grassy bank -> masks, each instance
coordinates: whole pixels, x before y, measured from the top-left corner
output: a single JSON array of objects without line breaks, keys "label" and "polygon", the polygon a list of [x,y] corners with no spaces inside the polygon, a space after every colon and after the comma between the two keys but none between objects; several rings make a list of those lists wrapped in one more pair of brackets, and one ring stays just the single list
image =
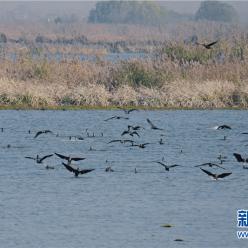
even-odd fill
[{"label": "grassy bank", "polygon": [[20,53],[16,61],[5,59],[0,60],[0,105],[5,108],[11,107],[36,108],[80,108],[84,107],[91,108],[110,108],[118,106],[132,106],[146,108],[248,108],[248,48],[247,37],[231,42],[220,41],[211,51],[200,46],[188,45],[181,43],[170,43],[158,48],[150,59],[139,59],[114,63],[104,61],[100,58],[94,62],[80,61],[76,59],[59,61],[42,59],[33,59],[29,52],[25,50]]}]

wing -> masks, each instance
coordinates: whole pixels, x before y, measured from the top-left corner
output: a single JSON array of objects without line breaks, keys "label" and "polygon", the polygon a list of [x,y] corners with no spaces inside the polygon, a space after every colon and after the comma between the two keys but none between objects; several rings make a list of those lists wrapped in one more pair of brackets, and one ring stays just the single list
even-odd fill
[{"label": "wing", "polygon": [[209,47],[210,47],[217,43],[219,41],[215,41],[206,45],[208,46]]},{"label": "wing", "polygon": [[94,170],[95,169],[82,169],[84,170],[80,170],[79,173],[81,174],[85,174],[90,172]]},{"label": "wing", "polygon": [[25,158],[35,160],[37,159],[32,157],[26,156]]},{"label": "wing", "polygon": [[55,154],[62,159],[70,160],[69,159],[69,157],[67,156],[56,153]]},{"label": "wing", "polygon": [[49,130],[45,130],[42,132],[47,133],[51,133],[53,132]]},{"label": "wing", "polygon": [[128,131],[123,131],[121,135],[122,136],[129,133]]},{"label": "wing", "polygon": [[233,173],[224,173],[217,175],[217,178],[223,178],[232,174]]},{"label": "wing", "polygon": [[200,169],[208,175],[214,177],[215,177],[215,175],[208,171],[204,169],[200,168]]},{"label": "wing", "polygon": [[116,116],[114,116],[109,118],[108,118],[103,121],[106,121],[116,118]]},{"label": "wing", "polygon": [[127,110],[127,112],[128,114],[134,111],[139,111],[136,109],[129,109],[131,110]]},{"label": "wing", "polygon": [[129,142],[133,144],[135,141],[131,140],[124,140],[124,143]]},{"label": "wing", "polygon": [[159,161],[157,161],[155,162],[161,165],[166,168],[168,166],[163,163]]},{"label": "wing", "polygon": [[150,143],[144,143],[141,145],[145,146],[149,144],[152,144]]},{"label": "wing", "polygon": [[38,131],[34,137],[35,138],[36,138],[43,133],[42,131]]},{"label": "wing", "polygon": [[238,162],[244,162],[244,160],[240,154],[234,153],[233,154]]},{"label": "wing", "polygon": [[121,142],[121,140],[110,140],[112,141],[108,142],[108,144],[111,143],[117,142]]},{"label": "wing", "polygon": [[71,172],[74,172],[76,170],[74,168],[69,165],[68,165],[64,163],[62,163],[67,170]]},{"label": "wing", "polygon": [[167,167],[171,168],[175,167],[179,166],[182,166],[180,165],[174,164]]},{"label": "wing", "polygon": [[135,135],[134,134],[138,136],[139,137],[140,137],[138,133],[136,131],[131,133],[133,134],[131,135]]},{"label": "wing", "polygon": [[54,155],[52,154],[48,155],[47,155],[41,158],[40,161],[42,161],[47,158],[50,157],[52,157]]},{"label": "wing", "polygon": [[76,161],[80,161],[86,159],[84,158],[74,157],[72,158],[71,159],[71,160]]},{"label": "wing", "polygon": [[156,128],[156,127],[148,118],[146,119],[148,123],[151,127],[152,128]]}]

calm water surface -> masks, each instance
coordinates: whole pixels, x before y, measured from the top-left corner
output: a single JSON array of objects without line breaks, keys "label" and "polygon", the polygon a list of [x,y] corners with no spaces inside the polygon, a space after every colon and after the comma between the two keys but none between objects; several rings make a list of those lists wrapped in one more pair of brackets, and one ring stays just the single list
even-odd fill
[{"label": "calm water surface", "polygon": [[[248,240],[238,240],[236,236],[237,228],[236,209],[248,209],[247,191],[248,171],[243,169],[233,158],[232,153],[236,152],[247,155],[248,135],[240,135],[248,130],[248,118],[247,111],[138,111],[127,115],[121,111],[0,111],[1,125],[4,129],[0,134],[0,247],[20,247],[24,248],[35,247],[64,248],[88,247],[114,248],[123,247],[142,248],[163,247],[248,247]],[[56,152],[67,155],[86,156],[85,160],[79,163],[81,168],[96,168],[93,172],[76,178],[62,167],[60,159],[54,156],[45,161],[50,165],[56,166],[54,170],[46,170],[43,166],[24,158],[26,156],[45,155]],[[226,171],[232,171],[232,175],[218,181],[213,181],[199,169],[193,166],[206,162],[218,162],[216,158],[220,154],[227,156],[228,160],[224,164]],[[120,134],[126,129],[128,124],[138,124],[144,126],[145,130],[139,131],[141,138],[132,138],[141,143],[152,142],[144,149],[117,143],[107,144],[110,140],[121,138]],[[166,172],[163,167],[153,161],[160,160],[163,156],[168,164],[182,164],[182,167],[172,168],[170,172]],[[145,119],[150,118],[156,125],[165,129],[165,131],[151,130]],[[103,120],[113,115],[129,116],[130,120]],[[44,134],[34,139],[35,132],[49,128],[55,134]],[[214,130],[213,127],[222,124],[230,125],[233,130]],[[69,135],[83,135],[84,140],[69,140]],[[105,168],[111,165],[115,172],[106,174]],[[221,169],[205,168],[216,173],[223,173]],[[86,128],[91,135],[94,131],[95,137],[86,137]],[[162,228],[162,224],[172,224],[173,228]],[[164,146],[157,143],[161,137],[164,141]],[[183,239],[183,242],[175,242],[174,239]],[[139,173],[134,173],[135,167]]]}]

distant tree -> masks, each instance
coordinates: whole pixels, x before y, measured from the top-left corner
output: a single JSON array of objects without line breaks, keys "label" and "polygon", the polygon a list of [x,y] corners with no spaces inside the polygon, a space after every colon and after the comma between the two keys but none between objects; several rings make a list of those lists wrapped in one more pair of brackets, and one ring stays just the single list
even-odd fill
[{"label": "distant tree", "polygon": [[163,24],[169,21],[170,18],[174,20],[183,17],[179,14],[171,11],[167,11],[164,7],[160,6],[154,2],[150,1],[102,1],[96,3],[95,9],[91,10],[89,15],[88,22],[95,23],[120,23],[135,24],[154,25]]},{"label": "distant tree", "polygon": [[4,33],[0,33],[0,43],[6,43],[7,41],[7,37]]},{"label": "distant tree", "polygon": [[236,22],[238,19],[238,15],[234,7],[226,3],[221,2],[217,1],[205,1],[203,2],[202,2],[199,9],[198,10],[195,15],[195,19],[198,20],[208,20],[212,21],[231,22]]}]

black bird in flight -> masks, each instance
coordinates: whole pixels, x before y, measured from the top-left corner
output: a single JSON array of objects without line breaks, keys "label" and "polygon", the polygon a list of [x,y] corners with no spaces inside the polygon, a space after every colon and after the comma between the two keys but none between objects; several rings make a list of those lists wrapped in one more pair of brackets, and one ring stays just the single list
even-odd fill
[{"label": "black bird in flight", "polygon": [[136,126],[128,125],[128,130],[132,130],[131,129],[135,131],[142,129],[144,129],[144,128],[138,125]]},{"label": "black bird in flight", "polygon": [[151,129],[158,130],[165,130],[160,128],[159,128],[156,126],[147,118],[148,119],[146,119],[151,128]]},{"label": "black bird in flight", "polygon": [[118,108],[122,110],[123,110],[125,114],[129,114],[134,111],[138,111],[139,110],[134,108],[130,109],[126,109],[119,107]]},{"label": "black bird in flight", "polygon": [[154,161],[157,163],[161,165],[165,168],[166,171],[169,171],[170,169],[171,168],[179,166],[182,166],[180,165],[175,164],[171,165],[167,165],[162,162],[158,161]]},{"label": "black bird in flight", "polygon": [[121,136],[128,134],[133,137],[135,135],[139,137],[140,137],[138,133],[135,131],[126,130],[122,132]]},{"label": "black bird in flight", "polygon": [[119,140],[112,140],[109,142],[108,143],[108,144],[113,143],[120,142],[121,144],[130,143],[132,144],[136,142],[132,140],[123,140],[117,139]]},{"label": "black bird in flight", "polygon": [[52,131],[48,130],[41,130],[43,131],[38,131],[34,137],[35,138],[37,138],[39,135],[48,133],[52,133]]},{"label": "black bird in flight", "polygon": [[74,173],[75,177],[78,177],[79,174],[85,174],[90,172],[94,170],[95,169],[82,169],[76,168],[68,162],[68,164],[62,163],[67,170]]},{"label": "black bird in flight", "polygon": [[68,161],[68,162],[75,161],[80,161],[85,159],[86,158],[78,157],[72,157],[63,155],[56,153],[55,154],[62,159],[64,159]]},{"label": "black bird in flight", "polygon": [[146,148],[147,145],[152,143],[144,143],[142,144],[132,144],[132,146],[136,146],[143,149]]},{"label": "black bird in flight", "polygon": [[240,154],[236,153],[233,153],[234,156],[238,162],[248,163],[248,158],[243,158]]},{"label": "black bird in flight", "polygon": [[231,127],[227,125],[219,125],[221,126],[217,126],[216,129],[216,130],[225,129],[231,129]]},{"label": "black bird in flight", "polygon": [[215,41],[207,44],[203,43],[198,43],[198,42],[195,44],[200,45],[201,45],[207,49],[211,49],[213,45],[214,45],[219,41]]},{"label": "black bird in flight", "polygon": [[51,157],[54,155],[52,154],[48,155],[42,157],[38,157],[40,156],[38,155],[35,157],[26,156],[25,158],[34,160],[37,161],[35,162],[39,164],[43,163],[43,162],[46,158]]},{"label": "black bird in flight", "polygon": [[103,121],[108,121],[112,119],[118,119],[116,120],[123,119],[127,120],[130,118],[127,117],[117,116],[113,116],[111,117],[106,119]]},{"label": "black bird in flight", "polygon": [[226,173],[218,174],[214,174],[204,169],[200,168],[201,170],[209,176],[216,180],[220,179],[218,178],[223,178],[232,174],[233,173]]},{"label": "black bird in flight", "polygon": [[214,163],[208,162],[209,163],[205,163],[198,165],[195,166],[195,167],[208,166],[212,168],[215,166],[216,167],[224,169],[226,168],[220,166],[220,165]]}]

